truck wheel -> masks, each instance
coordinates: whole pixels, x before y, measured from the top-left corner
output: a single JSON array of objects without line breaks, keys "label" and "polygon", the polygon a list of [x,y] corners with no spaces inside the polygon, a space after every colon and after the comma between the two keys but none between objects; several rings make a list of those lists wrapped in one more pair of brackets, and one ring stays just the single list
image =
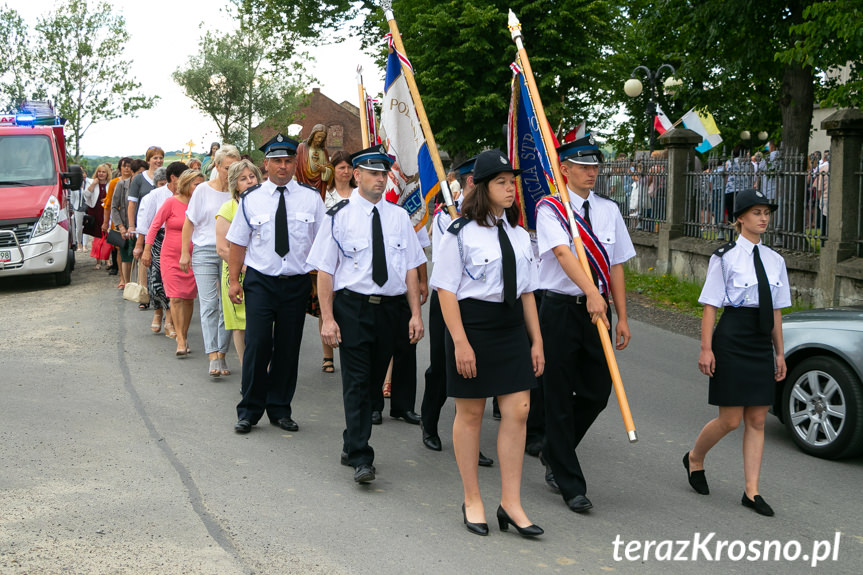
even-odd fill
[{"label": "truck wheel", "polygon": [[74,252],[70,252],[67,258],[67,262],[66,266],[63,271],[55,273],[55,278],[57,286],[61,287],[69,285],[71,282],[71,274],[73,265],[74,257]]}]

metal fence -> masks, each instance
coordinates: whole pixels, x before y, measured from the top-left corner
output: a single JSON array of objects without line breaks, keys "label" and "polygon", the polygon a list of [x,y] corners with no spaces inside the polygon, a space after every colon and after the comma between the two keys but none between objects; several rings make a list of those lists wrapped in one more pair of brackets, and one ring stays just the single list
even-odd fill
[{"label": "metal fence", "polygon": [[855,173],[857,181],[857,230],[856,253],[856,257],[863,257],[863,152],[861,152],[859,167],[858,171]]},{"label": "metal fence", "polygon": [[629,230],[640,230],[655,233],[659,231],[659,223],[665,221],[668,177],[668,159],[663,157],[645,158],[635,160],[625,159],[611,161],[600,164],[600,170],[594,188],[595,193],[606,196],[616,202]]},{"label": "metal fence", "polygon": [[757,159],[746,154],[735,158],[725,158],[715,155],[709,157],[703,171],[691,170],[687,172],[686,206],[684,222],[684,235],[710,240],[731,239],[736,235],[733,229],[734,200],[737,192],[750,188],[758,189],[772,202],[779,205],[762,240],[769,246],[803,252],[819,252],[827,236],[827,225],[829,193],[829,163],[810,166],[806,156],[797,154],[782,154],[777,151]]}]

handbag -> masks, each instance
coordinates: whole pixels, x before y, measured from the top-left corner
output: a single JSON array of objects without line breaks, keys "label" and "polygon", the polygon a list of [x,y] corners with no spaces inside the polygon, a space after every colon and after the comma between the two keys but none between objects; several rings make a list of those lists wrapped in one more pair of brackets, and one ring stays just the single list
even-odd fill
[{"label": "handbag", "polygon": [[149,303],[149,295],[145,286],[138,283],[138,268],[139,270],[138,260],[134,260],[132,270],[132,276],[131,281],[127,282],[123,291],[123,298],[129,301],[140,303]]},{"label": "handbag", "polygon": [[107,242],[113,246],[120,248],[125,247],[126,240],[119,231],[113,229],[108,231],[107,236]]},{"label": "handbag", "polygon": [[94,238],[90,254],[90,256],[98,260],[107,260],[110,256],[113,247],[107,242],[105,237],[100,235]]}]

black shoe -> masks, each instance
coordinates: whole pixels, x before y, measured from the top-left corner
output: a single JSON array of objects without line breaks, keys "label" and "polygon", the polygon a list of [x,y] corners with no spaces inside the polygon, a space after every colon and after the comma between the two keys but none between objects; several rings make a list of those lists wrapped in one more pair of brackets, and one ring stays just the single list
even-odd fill
[{"label": "black shoe", "polygon": [[394,419],[402,419],[406,422],[415,425],[419,425],[421,421],[421,417],[412,410],[402,411],[394,411],[390,410],[390,416]]},{"label": "black shoe", "polygon": [[[348,455],[346,452],[342,451],[340,455],[340,461],[341,465],[347,466],[350,467],[351,465],[349,461]],[[370,465],[371,469],[373,473],[376,473],[376,469],[374,465]]]},{"label": "black shoe", "polygon": [[382,423],[382,415],[380,411],[372,411],[371,416],[371,423],[374,425],[381,425]]},{"label": "black shoe", "polygon": [[373,481],[375,478],[375,472],[372,466],[368,464],[360,464],[355,470],[353,478],[356,483],[364,484]]},{"label": "black shoe", "polygon": [[690,473],[689,456],[689,450],[684,455],[682,460],[688,476],[688,482],[694,490],[700,494],[705,495],[709,495],[709,489],[704,470],[698,470]]},{"label": "black shoe", "polygon": [[538,457],[541,451],[543,442],[541,440],[539,441],[531,442],[526,444],[525,451],[527,454],[534,457]]},{"label": "black shoe", "polygon": [[464,524],[468,531],[474,534],[482,536],[487,536],[489,533],[489,528],[487,523],[474,523],[468,522],[466,516],[466,512],[464,502],[462,506]]},{"label": "black shoe", "polygon": [[494,460],[485,456],[480,451],[478,459],[478,465],[485,467],[492,467],[494,463]]},{"label": "black shoe", "polygon": [[107,271],[108,275],[114,276],[118,275],[118,270],[115,268],[109,268]]},{"label": "black shoe", "polygon": [[288,431],[295,432],[299,430],[299,426],[295,421],[288,417],[289,418],[282,418],[275,421],[270,420],[271,425],[277,426],[284,430]]},{"label": "black shoe", "polygon": [[496,398],[493,401],[493,419],[497,420],[501,420],[501,413],[499,407],[499,405]]},{"label": "black shoe", "polygon": [[252,425],[250,421],[243,419],[241,419],[235,424],[234,428],[235,432],[239,434],[248,434],[251,430]]},{"label": "black shoe", "polygon": [[774,511],[760,495],[755,495],[754,500],[748,498],[744,491],[741,501],[742,505],[752,509],[757,513],[764,516],[774,516]]},{"label": "black shoe", "polygon": [[582,495],[576,495],[576,496],[566,501],[567,506],[573,511],[577,513],[583,513],[593,508],[593,506],[589,499]]},{"label": "black shoe", "polygon": [[543,534],[544,530],[537,525],[533,524],[523,528],[518,526],[509,516],[505,510],[499,505],[497,512],[497,516],[499,527],[501,531],[507,531],[509,524],[513,525],[522,537],[534,537]]},{"label": "black shoe", "polygon": [[556,493],[560,493],[560,489],[555,479],[552,471],[550,467],[545,460],[541,453],[540,453],[539,457],[542,464],[545,468],[545,481],[551,490]]},{"label": "black shoe", "polygon": [[429,435],[423,434],[423,439],[422,439],[424,446],[431,450],[440,452],[442,450],[442,445],[440,437],[436,435]]}]

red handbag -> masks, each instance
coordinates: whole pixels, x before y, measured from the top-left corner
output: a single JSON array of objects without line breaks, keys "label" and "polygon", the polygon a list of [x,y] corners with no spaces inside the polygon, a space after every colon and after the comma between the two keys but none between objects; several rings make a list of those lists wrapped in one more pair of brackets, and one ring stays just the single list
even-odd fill
[{"label": "red handbag", "polygon": [[94,238],[90,254],[92,257],[101,260],[107,260],[110,256],[113,246],[109,244],[104,236]]}]

